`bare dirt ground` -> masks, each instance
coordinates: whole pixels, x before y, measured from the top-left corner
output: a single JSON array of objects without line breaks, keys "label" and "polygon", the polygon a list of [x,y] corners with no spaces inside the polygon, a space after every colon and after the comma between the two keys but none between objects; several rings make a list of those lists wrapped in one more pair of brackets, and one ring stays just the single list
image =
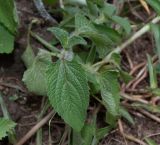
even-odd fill
[{"label": "bare dirt ground", "polygon": [[[19,33],[16,39],[15,45],[15,49],[13,54],[7,55],[0,55],[0,91],[1,91],[11,117],[17,124],[16,130],[17,138],[20,139],[37,123],[37,115],[40,111],[40,106],[42,98],[41,96],[37,96],[29,93],[26,89],[21,80],[25,69],[25,67],[21,59],[21,55],[25,49],[26,45],[26,37],[28,25],[33,17],[41,18],[40,17],[35,7],[31,1],[25,0],[16,0],[18,12],[20,18],[20,22]],[[132,109],[130,111],[132,115],[135,120],[135,125],[133,126],[129,125],[125,120],[122,121],[125,134],[131,134],[136,137],[142,140],[147,136],[153,135],[153,138],[160,145],[160,135],[154,135],[155,134],[160,133],[160,125],[156,122]],[[130,46],[126,50],[127,53],[132,61],[134,65],[136,65],[142,62],[146,61],[146,53],[153,54],[153,48],[154,48],[150,34],[146,34],[140,39],[135,42]],[[121,134],[118,129],[118,128],[112,132],[105,138],[101,141],[100,145],[126,145],[126,141],[130,145],[139,145],[129,141],[125,139]],[[58,116],[54,116],[56,117],[52,120],[51,130],[53,139],[55,141],[54,145],[56,145],[58,140],[60,139],[63,134],[64,130],[64,125],[62,121]],[[50,36],[46,32],[45,28],[51,24],[45,23],[43,25],[39,25],[32,29],[37,32],[42,36],[45,36],[45,39],[50,39]],[[44,144],[48,145],[48,126],[47,124],[42,128],[44,129],[43,136]],[[129,71],[129,64],[125,52],[123,55],[123,59],[122,63],[124,68]],[[148,76],[136,87],[139,88],[145,88],[148,84]],[[28,145],[35,145],[35,135],[25,144]],[[7,145],[8,143],[7,139],[0,142],[0,145]],[[34,41],[33,46],[35,47],[39,47],[39,44]],[[147,17],[142,13],[140,16],[145,19]],[[19,98],[14,101],[12,100],[13,96]],[[2,115],[2,112],[0,112],[0,115]],[[102,110],[103,113],[103,107]]]}]

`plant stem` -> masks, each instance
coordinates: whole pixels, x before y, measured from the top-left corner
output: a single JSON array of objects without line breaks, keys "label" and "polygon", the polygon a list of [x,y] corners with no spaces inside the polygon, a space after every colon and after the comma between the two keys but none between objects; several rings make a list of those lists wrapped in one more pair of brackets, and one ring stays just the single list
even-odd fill
[{"label": "plant stem", "polygon": [[117,47],[111,52],[102,60],[99,62],[98,62],[92,66],[96,68],[96,71],[103,65],[106,63],[108,63],[113,53],[119,53],[125,48],[132,43],[137,39],[150,30],[150,23],[156,24],[157,23],[160,21],[160,16],[155,17],[151,22],[150,22],[143,26],[140,30],[135,33],[127,40],[119,46]]},{"label": "plant stem", "polygon": [[31,36],[34,38],[47,48],[53,52],[60,52],[60,50],[50,44],[42,38],[36,34],[32,32],[30,32]]}]

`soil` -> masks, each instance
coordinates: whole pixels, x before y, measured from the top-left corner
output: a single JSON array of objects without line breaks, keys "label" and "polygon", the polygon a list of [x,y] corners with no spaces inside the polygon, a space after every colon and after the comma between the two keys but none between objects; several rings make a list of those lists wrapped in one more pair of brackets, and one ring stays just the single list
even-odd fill
[{"label": "soil", "polygon": [[[27,91],[22,81],[23,73],[26,69],[21,59],[21,56],[26,47],[26,43],[27,32],[28,26],[32,19],[35,18],[41,19],[35,7],[31,1],[25,0],[16,0],[17,7],[20,21],[19,33],[16,39],[15,45],[15,49],[13,53],[8,55],[4,54],[0,56],[0,91],[6,104],[8,110],[12,119],[17,123],[16,132],[18,140],[22,138],[37,122],[37,116],[40,111],[40,105],[43,97],[31,94]],[[129,125],[124,119],[123,122],[124,132],[127,134],[131,134],[140,139],[143,140],[145,136],[151,135],[153,134],[160,133],[160,125],[156,122],[140,114],[135,111],[132,115],[135,121],[135,125],[133,126]],[[146,34],[126,49],[126,52],[129,54],[134,65],[138,64],[146,60],[146,53],[153,54],[153,48],[154,48],[150,34]],[[53,139],[55,142],[54,145],[58,144],[56,141],[59,141],[64,131],[64,125],[60,117],[56,115],[52,122],[51,129]],[[100,145],[126,145],[126,141],[117,129],[116,131],[111,132],[108,136],[101,141]],[[46,23],[38,25],[33,27],[33,31],[38,32],[42,36],[46,38],[44,39],[50,40],[51,36],[47,33],[45,28],[46,28],[52,24]],[[48,130],[49,126],[46,124],[43,128],[43,141],[45,145],[48,145]],[[35,145],[35,136],[34,136],[24,145]],[[125,69],[129,71],[128,64],[125,57],[124,58],[122,64]],[[148,79],[146,79],[138,87],[142,88],[149,84],[148,83]],[[160,145],[160,136],[159,135],[151,137]],[[0,145],[8,145],[8,141],[6,137],[5,139],[0,142]],[[36,42],[34,40],[32,44],[34,48],[42,47]],[[128,145],[138,145],[138,144],[131,142],[127,140]],[[2,112],[0,110],[0,116],[2,116]],[[16,97],[16,101],[12,99]]]}]

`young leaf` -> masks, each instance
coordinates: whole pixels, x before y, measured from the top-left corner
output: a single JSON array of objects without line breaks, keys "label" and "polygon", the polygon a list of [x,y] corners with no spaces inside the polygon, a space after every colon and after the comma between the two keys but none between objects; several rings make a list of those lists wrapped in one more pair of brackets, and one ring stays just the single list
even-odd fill
[{"label": "young leaf", "polygon": [[79,14],[75,15],[75,27],[77,32],[82,33],[86,32],[87,30],[87,32],[92,31],[93,31],[94,27],[92,23],[83,15],[82,14]]},{"label": "young leaf", "polygon": [[113,42],[118,42],[116,43],[120,42],[121,38],[121,35],[115,30],[105,25],[100,24],[102,25],[98,24],[100,25],[94,24],[95,27],[98,32],[105,35],[105,36],[110,38]]},{"label": "young leaf", "polygon": [[148,66],[149,72],[150,84],[150,88],[153,89],[157,88],[157,79],[156,72],[154,67],[150,56],[148,55],[147,54]]},{"label": "young leaf", "polygon": [[33,63],[35,58],[35,55],[33,51],[31,46],[29,44],[26,49],[22,55],[22,59],[26,67],[29,68],[31,66],[32,66]]},{"label": "young leaf", "polygon": [[109,113],[114,116],[117,116],[119,112],[120,97],[119,93],[120,89],[119,84],[117,78],[117,72],[113,71],[109,71],[105,70],[106,71],[101,72],[99,77],[99,81],[101,90],[101,94],[102,98],[106,105],[106,107]]},{"label": "young leaf", "polygon": [[75,17],[75,24],[76,30],[80,35],[89,39],[95,44],[97,48],[97,52],[98,52],[101,58],[103,58],[103,56],[105,56],[109,51],[111,47],[112,49],[113,42],[105,33],[99,32],[98,28],[97,30],[96,28],[92,23],[92,22],[88,20],[85,16],[81,14],[77,14]]},{"label": "young leaf", "polygon": [[131,27],[129,21],[127,19],[117,16],[113,16],[112,19],[114,21],[118,24],[124,29],[127,34],[130,34],[131,30]]},{"label": "young leaf", "polygon": [[46,70],[49,63],[51,63],[51,56],[49,52],[48,54],[48,52],[44,50],[40,50],[40,51],[36,57],[35,58],[31,67],[28,68],[25,72],[23,76],[23,80],[27,87],[29,91],[37,94],[38,95],[46,96],[47,94],[46,74],[45,76],[46,72]]},{"label": "young leaf", "polygon": [[103,6],[102,10],[104,14],[110,17],[114,14],[115,14],[116,10],[116,7],[114,5],[107,3],[106,2]]},{"label": "young leaf", "polygon": [[12,52],[12,51],[14,47],[14,36],[4,27],[0,24],[0,53],[8,53]]},{"label": "young leaf", "polygon": [[79,64],[75,62],[70,62],[63,60],[61,60],[53,64],[48,67],[47,74],[48,94],[51,105],[53,106],[55,110],[65,121],[67,123],[74,129],[79,132],[83,127],[86,115],[86,111],[89,103],[89,93],[86,75],[80,64]]},{"label": "young leaf", "polygon": [[64,48],[68,47],[67,46],[69,34],[68,32],[64,30],[57,27],[50,27],[52,28],[47,29],[55,35],[55,36],[60,42],[63,47]]},{"label": "young leaf", "polygon": [[71,36],[70,38],[69,36],[68,45],[67,43],[67,48],[71,48],[76,45],[81,44],[81,45],[85,45],[88,43],[84,40],[86,39],[82,39],[84,38],[80,36]]},{"label": "young leaf", "polygon": [[16,125],[17,124],[12,121],[8,119],[0,118],[0,140],[2,140],[2,138],[7,136],[7,132],[8,134],[11,130],[12,132],[12,130]]},{"label": "young leaf", "polygon": [[158,145],[155,141],[149,138],[145,138],[145,139],[148,144],[149,145]]}]

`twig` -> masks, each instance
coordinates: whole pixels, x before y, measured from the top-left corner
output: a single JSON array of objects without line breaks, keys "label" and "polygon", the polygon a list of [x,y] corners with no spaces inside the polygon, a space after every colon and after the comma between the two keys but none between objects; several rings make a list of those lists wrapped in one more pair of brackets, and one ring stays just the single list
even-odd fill
[{"label": "twig", "polygon": [[130,69],[133,69],[134,66],[129,54],[126,52],[125,53],[130,67]]},{"label": "twig", "polygon": [[52,111],[46,116],[32,128],[25,136],[20,139],[20,141],[15,145],[22,145],[30,138],[36,133],[38,129],[42,127],[54,114],[55,116],[55,112],[53,111]]},{"label": "twig", "polygon": [[0,85],[3,86],[15,89],[19,90],[24,93],[26,93],[28,92],[24,89],[23,89],[20,87],[14,84],[7,83],[0,81]]},{"label": "twig", "polygon": [[125,134],[123,134],[125,138],[136,143],[143,145],[148,145],[146,143],[139,139],[131,135],[127,134],[123,133]]},{"label": "twig", "polygon": [[138,84],[145,78],[147,77],[147,71],[145,71],[141,77],[134,83],[131,89],[135,89]]},{"label": "twig", "polygon": [[119,118],[118,123],[118,124],[120,132],[122,135],[125,141],[125,144],[128,145],[128,144],[126,140],[124,135],[124,131],[122,123],[122,122]]},{"label": "twig", "polygon": [[[139,144],[144,145],[148,145],[146,143],[139,139],[131,135],[124,133],[124,132],[121,120],[119,118],[118,123],[120,132],[124,138]],[[126,140],[125,141],[126,143]]]},{"label": "twig", "polygon": [[142,110],[139,110],[141,113],[155,121],[159,123],[160,123],[160,118],[156,116],[155,115],[150,113],[147,111],[140,109]]},{"label": "twig", "polygon": [[132,97],[122,92],[120,93],[121,95],[122,96],[127,99],[131,101],[136,101],[141,103],[148,104],[148,101],[144,100],[139,97],[136,97],[132,96]]},{"label": "twig", "polygon": [[149,138],[155,136],[159,136],[160,135],[160,131],[159,133],[156,133],[145,136],[144,138]]},{"label": "twig", "polygon": [[64,5],[63,0],[59,0],[60,7],[63,9],[64,9]]},{"label": "twig", "polygon": [[49,21],[53,23],[51,24],[58,24],[58,22],[49,14],[45,8],[43,3],[42,0],[33,0],[36,7],[42,18],[44,18],[44,19]]},{"label": "twig", "polygon": [[151,22],[150,22],[145,25],[138,31],[134,34],[127,40],[126,41],[116,48],[105,57],[102,61],[98,62],[92,66],[96,68],[95,70],[97,71],[100,67],[106,63],[108,63],[112,55],[112,54],[117,53],[119,53],[125,48],[137,39],[150,30],[150,23],[153,23],[154,24],[159,22],[160,20],[160,16],[155,17]]}]

